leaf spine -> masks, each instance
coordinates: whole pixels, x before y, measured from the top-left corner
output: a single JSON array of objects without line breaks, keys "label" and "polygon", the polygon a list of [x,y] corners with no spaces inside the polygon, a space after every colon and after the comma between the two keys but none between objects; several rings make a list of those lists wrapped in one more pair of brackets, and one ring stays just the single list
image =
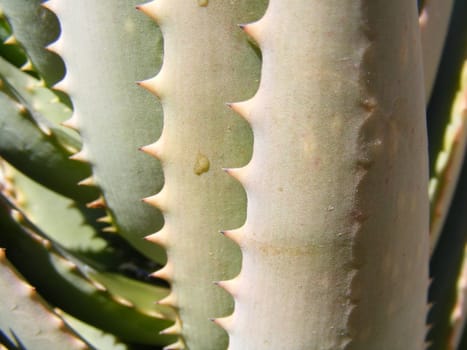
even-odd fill
[{"label": "leaf spine", "polygon": [[208,319],[228,332],[232,331],[233,315],[230,315],[230,316],[219,318],[214,318]]},{"label": "leaf spine", "polygon": [[261,38],[261,26],[262,28],[261,20],[247,24],[239,24],[239,27],[253,39],[259,44],[260,44]]},{"label": "leaf spine", "polygon": [[88,157],[85,150],[83,148],[82,150],[75,154],[69,157],[69,159],[82,162],[85,163],[89,163]]},{"label": "leaf spine", "polygon": [[244,234],[244,230],[241,228],[237,228],[239,229],[229,230],[224,230],[220,231],[221,234],[230,239],[236,243],[241,247],[243,243],[244,239],[243,240]]},{"label": "leaf spine", "polygon": [[139,5],[136,6],[136,9],[140,11],[157,22],[159,21],[159,18],[157,14],[160,10],[159,8],[158,1],[154,0],[147,3]]},{"label": "leaf spine", "polygon": [[180,339],[176,342],[163,348],[163,350],[182,350],[186,349],[184,342]]},{"label": "leaf spine", "polygon": [[79,119],[75,111],[70,118],[62,122],[61,123],[62,126],[69,128],[76,131],[79,131]]},{"label": "leaf spine", "polygon": [[144,146],[140,147],[139,150],[160,160],[161,160],[161,158],[163,146],[162,135],[157,141],[151,144]]},{"label": "leaf spine", "polygon": [[104,199],[101,195],[99,198],[93,201],[86,204],[86,207],[89,208],[101,208],[103,209],[107,207]]},{"label": "leaf spine", "polygon": [[166,247],[168,246],[169,237],[169,233],[166,227],[167,223],[165,223],[163,228],[157,232],[149,235],[144,238],[145,239],[153,243],[157,244],[161,246]]},{"label": "leaf spine", "polygon": [[10,36],[2,42],[6,45],[17,45],[19,44],[15,36],[13,35]]},{"label": "leaf spine", "polygon": [[45,49],[60,56],[62,51],[63,45],[61,37],[60,36],[57,40],[51,43],[45,47]]},{"label": "leaf spine", "polygon": [[92,176],[89,177],[84,179],[79,182],[78,183],[79,186],[96,186],[96,182],[94,177]]},{"label": "leaf spine", "polygon": [[167,196],[166,192],[168,191],[164,189],[167,187],[165,186],[164,186],[159,193],[156,194],[142,199],[142,201],[159,209],[162,211],[165,211],[165,207]]},{"label": "leaf spine", "polygon": [[112,217],[111,219],[110,215],[106,215],[106,216],[101,217],[96,220],[97,222],[111,224],[112,222]]},{"label": "leaf spine", "polygon": [[69,75],[67,74],[65,74],[64,78],[53,86],[53,89],[56,90],[64,92],[69,94],[69,89],[71,85]]},{"label": "leaf spine", "polygon": [[168,306],[173,308],[177,308],[177,302],[175,294],[172,291],[170,294],[156,302],[157,303],[155,304]]},{"label": "leaf spine", "polygon": [[238,276],[230,280],[221,281],[217,281],[213,283],[226,291],[234,297],[236,297],[238,293],[240,284],[239,280],[239,276]]},{"label": "leaf spine", "polygon": [[138,85],[144,88],[154,95],[160,99],[162,98],[161,87],[160,88],[161,84],[160,82],[161,80],[160,73],[154,77],[146,80],[138,81],[137,84]]},{"label": "leaf spine", "polygon": [[247,166],[239,168],[223,168],[222,170],[235,179],[244,185],[247,171]]},{"label": "leaf spine", "polygon": [[181,333],[182,328],[180,319],[177,316],[173,325],[161,331],[159,334],[164,335],[178,335],[178,337]]},{"label": "leaf spine", "polygon": [[28,59],[25,64],[23,64],[20,68],[21,70],[25,72],[28,71],[33,71],[34,69],[33,65],[31,61],[31,60]]},{"label": "leaf spine", "polygon": [[58,10],[58,4],[56,0],[49,0],[42,3],[41,6],[51,11],[56,13]]},{"label": "leaf spine", "polygon": [[134,304],[130,301],[129,300],[118,295],[111,295],[112,299],[116,301],[118,303],[129,308],[134,308]]},{"label": "leaf spine", "polygon": [[102,231],[106,233],[116,233],[118,232],[116,227],[114,226],[109,226],[102,229]]},{"label": "leaf spine", "polygon": [[171,282],[173,278],[173,263],[169,260],[164,267],[152,273],[151,276],[163,279],[169,282]]},{"label": "leaf spine", "polygon": [[252,99],[240,102],[229,103],[225,104],[235,112],[241,116],[248,122],[252,125],[252,121],[250,117],[250,111],[251,113],[253,102],[252,104],[253,99]]}]

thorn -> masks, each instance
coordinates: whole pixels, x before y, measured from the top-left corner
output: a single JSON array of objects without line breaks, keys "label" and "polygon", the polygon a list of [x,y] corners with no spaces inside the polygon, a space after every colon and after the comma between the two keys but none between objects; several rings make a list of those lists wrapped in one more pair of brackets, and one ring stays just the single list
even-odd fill
[{"label": "thorn", "polygon": [[101,217],[95,220],[98,222],[102,223],[111,224],[112,222],[112,218],[108,215]]},{"label": "thorn", "polygon": [[61,91],[65,93],[68,93],[69,89],[69,84],[68,80],[66,75],[62,80],[52,86],[53,90],[56,90]]},{"label": "thorn", "polygon": [[163,279],[170,282],[172,280],[173,276],[173,265],[170,260],[169,260],[164,267],[163,267],[155,272],[154,272],[150,275],[157,278]]},{"label": "thorn", "polygon": [[164,350],[182,350],[186,349],[186,347],[184,343],[181,339],[178,339],[177,342],[174,343],[167,346],[162,349]]},{"label": "thorn", "polygon": [[23,72],[28,71],[33,71],[34,69],[34,68],[31,61],[28,59],[26,63],[21,66],[20,68]]},{"label": "thorn", "polygon": [[175,323],[171,326],[159,332],[159,334],[164,335],[180,335],[182,330],[180,319],[176,318]]},{"label": "thorn", "polygon": [[233,320],[233,316],[226,316],[228,317],[216,318],[210,318],[209,320],[214,323],[221,327],[227,331],[230,329],[231,329],[232,322]]},{"label": "thorn", "polygon": [[86,207],[89,208],[94,208],[92,209],[99,208],[106,208],[106,206],[104,198],[101,195],[99,198],[91,202],[86,204]]},{"label": "thorn", "polygon": [[60,38],[57,39],[57,40],[51,43],[44,48],[49,51],[58,55],[60,55],[61,49],[62,44]]},{"label": "thorn", "polygon": [[156,304],[161,305],[170,306],[168,307],[176,308],[177,307],[176,298],[172,291],[170,294],[156,302]]},{"label": "thorn", "polygon": [[89,163],[89,161],[86,154],[84,150],[82,149],[81,151],[69,157],[69,159],[86,163]]},{"label": "thorn", "polygon": [[117,233],[117,228],[114,226],[109,226],[102,229],[102,231],[106,233]]},{"label": "thorn", "polygon": [[161,190],[160,192],[155,195],[147,197],[142,199],[143,202],[153,206],[161,210],[162,211],[164,211],[165,197],[166,199],[165,190],[165,185]]},{"label": "thorn", "polygon": [[68,128],[72,129],[76,131],[79,131],[78,122],[78,118],[74,112],[71,118],[70,118],[65,121],[62,122],[61,125]]},{"label": "thorn", "polygon": [[15,36],[14,35],[10,35],[6,40],[4,40],[3,44],[8,45],[17,45],[19,44]]},{"label": "thorn", "polygon": [[245,185],[246,165],[245,167],[239,168],[222,168],[223,171],[234,178],[238,181]]},{"label": "thorn", "polygon": [[79,182],[78,183],[79,186],[96,186],[96,184],[95,180],[93,176],[89,176],[89,177],[84,179]]},{"label": "thorn", "polygon": [[95,288],[99,291],[103,292],[107,292],[107,288],[104,285],[97,281],[92,279],[90,279],[90,281]]},{"label": "thorn", "polygon": [[260,22],[258,21],[256,22],[255,22],[247,24],[239,24],[239,27],[252,38],[258,43],[260,42],[260,33],[259,28],[262,26],[258,23]]},{"label": "thorn", "polygon": [[242,248],[244,231],[243,227],[238,229],[232,230],[224,230],[220,231],[221,234],[230,239],[236,243]]},{"label": "thorn", "polygon": [[144,146],[140,147],[139,150],[156,158],[160,160],[161,158],[162,141],[161,137],[159,140],[151,144]]},{"label": "thorn", "polygon": [[163,247],[167,247],[168,243],[168,233],[165,224],[163,228],[157,232],[153,234],[151,234],[143,238],[146,240],[159,245]]},{"label": "thorn", "polygon": [[237,295],[238,288],[237,287],[239,283],[238,281],[238,277],[235,278],[230,280],[223,281],[219,281],[213,282],[213,284],[223,289],[234,297]]},{"label": "thorn", "polygon": [[251,119],[250,114],[251,116],[251,109],[252,101],[251,99],[246,101],[231,103],[227,103],[226,105],[235,112],[241,116],[247,121],[251,124]]},{"label": "thorn", "polygon": [[43,7],[51,11],[56,13],[57,11],[57,9],[56,2],[52,0],[47,0],[49,1],[45,1],[40,5]]},{"label": "thorn", "polygon": [[162,73],[158,72],[160,73],[154,77],[149,79],[136,82],[136,84],[144,88],[159,98],[161,98],[161,94],[159,86],[159,80],[162,79],[158,76]]},{"label": "thorn", "polygon": [[142,12],[157,22],[158,20],[157,14],[159,11],[157,1],[153,1],[139,5],[136,6],[136,9]]},{"label": "thorn", "polygon": [[118,295],[113,295],[112,298],[113,299],[118,303],[122,305],[127,307],[132,308],[134,307],[134,304],[130,301]]}]

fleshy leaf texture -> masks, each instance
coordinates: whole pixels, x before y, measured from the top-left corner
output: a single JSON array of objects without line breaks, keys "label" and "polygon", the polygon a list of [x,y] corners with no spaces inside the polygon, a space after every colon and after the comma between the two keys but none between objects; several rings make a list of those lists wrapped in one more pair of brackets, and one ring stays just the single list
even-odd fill
[{"label": "fleshy leaf texture", "polygon": [[442,148],[437,155],[433,176],[430,180],[431,222],[430,232],[431,236],[431,243],[432,251],[435,247],[440,235],[452,201],[460,174],[465,153],[466,146],[467,124],[467,61],[465,61],[461,73],[459,88],[455,96],[450,113],[450,119],[445,130]]},{"label": "fleshy leaf texture", "polygon": [[422,53],[424,72],[426,102],[429,100],[435,81],[436,75],[440,61],[446,36],[448,31],[449,23],[454,4],[454,0],[425,0],[420,15],[419,20],[421,39]]},{"label": "fleshy leaf texture", "polygon": [[73,317],[65,313],[61,310],[57,309],[54,311],[59,314],[63,319],[84,338],[85,338],[88,343],[92,344],[93,348],[101,350],[130,350],[125,344],[118,341],[115,336],[111,334],[102,332],[102,331]]},{"label": "fleshy leaf texture", "polygon": [[429,246],[428,223],[428,167],[423,85],[416,3],[399,0],[390,2],[381,0],[337,1],[271,0],[264,18],[243,27],[259,44],[263,57],[260,87],[255,96],[246,102],[232,105],[251,123],[254,136],[253,158],[245,167],[230,171],[246,188],[248,203],[247,218],[243,227],[225,233],[239,244],[243,255],[241,272],[235,279],[220,283],[235,297],[235,312],[229,317],[216,321],[230,333],[229,349],[242,350],[271,349],[373,349],[390,350],[423,349],[424,345]]},{"label": "fleshy leaf texture", "polygon": [[66,196],[82,202],[93,198],[97,192],[95,188],[80,188],[76,183],[81,177],[90,175],[90,170],[87,165],[74,162],[68,159],[71,154],[69,145],[62,142],[61,137],[69,138],[64,134],[52,131],[49,135],[43,131],[47,126],[40,128],[32,116],[32,112],[4,93],[0,91],[0,102],[2,107],[0,111],[0,154],[3,158],[35,180]]},{"label": "fleshy leaf texture", "polygon": [[[162,127],[161,107],[151,96],[134,83],[156,72],[161,62],[162,48],[161,35],[154,23],[135,9],[137,2],[124,0],[82,1],[51,0],[45,4],[55,12],[59,19],[62,32],[58,41],[50,48],[60,54],[66,64],[66,77],[55,87],[67,92],[72,100],[74,113],[69,123],[80,132],[84,147],[73,159],[89,161],[93,169],[93,178],[102,191],[106,205],[120,234],[142,253],[156,262],[165,262],[165,253],[162,248],[143,240],[144,235],[159,230],[163,223],[162,215],[155,209],[140,202],[147,194],[159,191],[163,183],[163,175],[159,162],[148,159],[138,148],[158,138]],[[103,205],[101,201],[90,205]]]},{"label": "fleshy leaf texture", "polygon": [[30,286],[14,268],[6,258],[4,249],[0,249],[0,297],[2,301],[2,310],[0,314],[0,343],[4,337],[9,340],[10,345],[15,344],[20,349],[46,349],[57,350],[65,348],[72,350],[79,349],[89,349],[89,346],[70,328],[65,323],[62,318],[55,314],[39,295],[32,286]]},{"label": "fleshy leaf texture", "polygon": [[227,334],[208,319],[225,316],[232,312],[233,300],[226,292],[216,286],[213,282],[233,277],[239,272],[241,255],[238,247],[219,233],[221,229],[237,227],[245,221],[246,197],[241,185],[226,174],[223,168],[243,166],[251,156],[252,136],[248,124],[226,106],[227,102],[248,98],[257,90],[260,70],[260,60],[253,46],[237,24],[258,19],[264,12],[267,1],[235,1],[225,0],[215,1],[157,0],[138,7],[157,21],[163,33],[164,41],[164,64],[158,75],[140,83],[161,99],[164,112],[164,128],[161,137],[155,143],[143,148],[146,152],[155,156],[162,162],[165,178],[163,191],[145,200],[161,209],[164,214],[165,224],[161,231],[147,238],[167,248],[168,264],[154,274],[171,282],[172,294],[159,302],[176,307],[180,320],[168,331],[181,335],[181,339],[167,349],[226,349],[228,341]]},{"label": "fleshy leaf texture", "polygon": [[[80,319],[117,336],[124,341],[153,345],[167,344],[172,339],[165,335],[159,335],[158,332],[173,323],[168,319],[173,319],[173,311],[163,306],[154,305],[153,298],[162,298],[169,292],[164,288],[149,285],[118,275],[97,271],[68,252],[55,242],[51,240],[37,227],[13,204],[9,198],[2,194],[0,198],[2,207],[0,213],[0,245],[6,248],[8,258],[18,270],[37,290],[48,302]],[[4,202],[9,207],[17,211],[16,215],[3,209]]]},{"label": "fleshy leaf texture", "polygon": [[0,6],[7,17],[12,28],[14,37],[24,48],[35,69],[39,72],[49,86],[52,85],[62,79],[65,71],[63,61],[54,53],[46,50],[44,47],[57,38],[60,30],[57,18],[48,10],[40,5],[45,0],[0,0]]}]

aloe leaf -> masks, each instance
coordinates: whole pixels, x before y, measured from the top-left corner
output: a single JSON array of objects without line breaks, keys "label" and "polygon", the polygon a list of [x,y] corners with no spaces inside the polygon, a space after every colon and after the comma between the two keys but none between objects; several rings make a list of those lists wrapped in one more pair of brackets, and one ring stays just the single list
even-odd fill
[{"label": "aloe leaf", "polygon": [[427,102],[429,101],[435,80],[449,26],[450,19],[455,0],[426,0],[423,3],[419,19],[421,39],[423,63],[425,84],[425,97]]},{"label": "aloe leaf", "polygon": [[96,349],[103,350],[130,350],[125,344],[120,342],[116,337],[111,334],[102,332],[102,331],[69,315],[58,309],[55,311],[89,343]]},{"label": "aloe leaf", "polygon": [[462,348],[462,338],[466,330],[467,320],[467,247],[465,247],[463,255],[462,262],[456,285],[456,300],[451,314],[450,321],[451,325],[450,344],[454,349],[464,349],[465,345]]},{"label": "aloe leaf", "polygon": [[[98,229],[94,223],[96,219],[95,214],[96,209],[91,209],[78,205],[68,198],[46,188],[5,164],[4,170],[6,178],[14,189],[14,196],[18,207],[26,214],[28,218],[52,239],[57,242],[68,251],[90,263],[107,269],[125,262],[118,252],[108,244],[108,241],[101,237]],[[51,211],[54,215],[50,215]]]},{"label": "aloe leaf", "polygon": [[[27,220],[27,228],[11,218],[6,211],[2,209],[0,224],[0,244],[7,249],[7,255],[9,259],[29,282],[52,304],[77,317],[93,325],[118,336],[123,340],[133,342],[145,344],[165,344],[170,341],[170,336],[158,335],[159,331],[170,325],[171,321],[160,318],[171,318],[171,312],[164,307],[152,305],[150,311],[141,305],[148,305],[147,301],[141,300],[139,294],[149,294],[156,298],[161,298],[168,293],[166,289],[147,285],[134,281],[123,281],[117,278],[111,290],[97,280],[100,274],[65,251],[55,243],[47,238],[40,230]],[[118,288],[123,288],[118,284],[129,285],[137,290],[142,288],[143,292],[136,292],[136,297],[131,301],[113,292]],[[2,201],[11,207],[11,203],[2,195]],[[110,278],[109,274],[104,274],[102,278]],[[25,220],[24,214],[20,215]]]},{"label": "aloe leaf", "polygon": [[66,65],[66,78],[55,87],[67,91],[73,103],[74,113],[68,124],[78,129],[83,141],[83,150],[74,158],[89,161],[93,168],[93,179],[102,191],[106,206],[110,212],[118,232],[135,247],[148,257],[157,262],[165,262],[165,253],[162,248],[143,240],[144,236],[161,228],[164,219],[159,212],[141,202],[141,198],[160,189],[164,180],[160,164],[149,159],[137,149],[159,137],[162,125],[160,105],[148,94],[137,86],[136,82],[156,72],[161,63],[161,35],[154,23],[135,10],[136,1],[73,1],[53,0],[46,3],[59,18],[62,31],[59,40],[50,47],[60,54]]},{"label": "aloe leaf", "polygon": [[431,244],[433,249],[437,241],[450,205],[454,189],[455,189],[465,151],[465,113],[466,99],[464,95],[465,85],[463,69],[466,59],[467,27],[465,23],[465,14],[467,10],[467,3],[461,0],[455,2],[453,13],[443,55],[440,66],[440,70],[427,111],[430,167],[431,223]]},{"label": "aloe leaf", "polygon": [[44,0],[0,0],[0,6],[7,17],[16,38],[24,48],[31,60],[34,66],[49,86],[53,85],[63,77],[65,71],[63,62],[56,54],[46,50],[44,47],[58,37],[60,29],[58,21],[52,13],[41,5]]},{"label": "aloe leaf", "polygon": [[467,137],[467,61],[465,61],[461,72],[460,87],[454,98],[453,104],[450,112],[451,118],[445,129],[445,133],[442,150],[436,155],[436,162],[433,175],[430,181],[431,221],[430,231],[432,251],[436,245],[442,230],[447,215],[449,210],[459,177],[465,154]]},{"label": "aloe leaf", "polygon": [[[429,290],[429,301],[432,306],[428,315],[427,321],[429,328],[427,340],[430,345],[428,350],[449,349],[455,349],[454,342],[455,341],[454,334],[453,312],[455,312],[459,302],[457,282],[462,279],[462,264],[465,258],[464,254],[467,241],[467,217],[465,211],[465,204],[467,201],[467,164],[464,163],[457,188],[441,235],[433,253],[430,263],[430,273],[432,280]],[[462,315],[456,315],[457,319]]]},{"label": "aloe leaf", "polygon": [[0,134],[0,156],[20,170],[41,183],[58,192],[82,202],[94,197],[97,193],[96,189],[78,187],[78,181],[89,175],[90,169],[85,165],[68,160],[71,153],[55,136],[55,134],[47,135],[37,125],[24,108],[5,94],[0,92]]},{"label": "aloe leaf", "polygon": [[162,30],[164,39],[164,64],[156,77],[143,81],[141,85],[160,97],[164,110],[164,128],[160,139],[143,148],[148,153],[155,156],[162,162],[165,178],[164,188],[157,195],[148,191],[145,201],[161,209],[164,214],[165,224],[161,231],[147,238],[165,247],[168,255],[168,265],[154,274],[171,282],[172,293],[165,299],[158,302],[175,307],[178,312],[179,323],[168,331],[181,335],[179,341],[168,348],[178,349],[182,348],[214,350],[227,348],[228,340],[226,333],[208,320],[231,314],[233,306],[232,297],[212,283],[234,277],[239,271],[241,256],[237,246],[218,233],[223,229],[238,227],[245,221],[246,203],[245,194],[239,183],[227,175],[223,169],[245,165],[251,155],[253,139],[248,124],[227,107],[226,103],[250,97],[257,87],[260,73],[260,59],[248,38],[239,28],[237,24],[258,19],[266,9],[266,1],[196,1],[188,2],[183,0],[165,1],[156,0],[138,7],[156,20]]},{"label": "aloe leaf", "polygon": [[0,76],[3,80],[3,90],[11,94],[32,113],[32,116],[38,125],[48,133],[53,132],[59,137],[61,137],[64,144],[75,148],[80,146],[80,141],[76,133],[60,124],[69,118],[72,112],[69,107],[60,102],[56,94],[43,85],[41,81],[28,74],[21,71],[11,64],[0,57]]},{"label": "aloe leaf", "polygon": [[429,248],[428,225],[428,166],[424,106],[424,97],[416,3],[402,0],[321,1],[271,0],[263,18],[243,28],[258,42],[263,55],[262,75],[259,89],[252,99],[239,103],[237,109],[251,124],[254,135],[253,155],[249,165],[232,171],[245,187],[248,200],[247,219],[242,227],[226,234],[240,245],[243,255],[241,272],[236,278],[222,283],[236,300],[233,316],[216,321],[230,333],[229,349],[255,349],[280,347],[286,349],[422,349],[424,345]]},{"label": "aloe leaf", "polygon": [[9,43],[8,39],[12,36],[11,29],[2,12],[2,10],[0,7],[0,56],[4,58],[13,64],[18,68],[24,65],[27,59],[22,48],[18,45]]},{"label": "aloe leaf", "polygon": [[37,293],[34,288],[27,283],[7,260],[4,250],[0,248],[0,299],[2,302],[0,316],[0,344],[5,341],[5,338],[9,339],[9,343],[17,345],[19,349],[61,349],[65,348],[70,349],[90,349],[87,345],[59,316],[55,314]]}]

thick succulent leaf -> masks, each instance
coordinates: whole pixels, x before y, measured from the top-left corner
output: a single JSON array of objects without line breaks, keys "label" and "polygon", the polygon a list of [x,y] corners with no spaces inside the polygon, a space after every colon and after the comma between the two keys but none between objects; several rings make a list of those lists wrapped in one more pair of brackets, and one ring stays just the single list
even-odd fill
[{"label": "thick succulent leaf", "polygon": [[41,81],[26,73],[21,71],[0,56],[0,76],[3,80],[3,90],[12,95],[32,113],[32,116],[38,125],[48,133],[55,133],[60,139],[65,146],[72,148],[79,148],[81,144],[78,135],[73,131],[59,124],[70,118],[72,112],[70,108],[59,101],[57,95],[49,89],[43,85]]},{"label": "thick succulent leaf", "polygon": [[430,233],[432,250],[436,245],[438,240],[452,201],[464,159],[467,140],[467,61],[465,61],[460,73],[460,87],[453,99],[449,122],[445,128],[445,133],[442,148],[436,156],[436,162],[433,175],[430,181],[431,219]]},{"label": "thick succulent leaf", "polygon": [[49,135],[39,128],[26,109],[4,93],[0,92],[0,134],[0,156],[32,178],[54,190],[78,201],[83,202],[88,201],[96,196],[98,190],[88,187],[80,187],[76,184],[84,177],[89,176],[90,170],[88,166],[68,159],[71,153],[53,133]]},{"label": "thick succulent leaf", "polygon": [[235,298],[235,310],[231,317],[217,321],[230,333],[229,349],[263,349],[267,348],[352,350],[371,349],[385,350],[422,349],[424,345],[429,246],[428,235],[428,182],[423,82],[415,1],[395,0],[324,1],[318,0],[270,0],[265,16],[244,29],[258,41],[263,54],[263,62],[260,86],[254,97],[240,104],[238,110],[251,124],[254,136],[253,156],[249,164],[232,172],[245,187],[248,199],[247,218],[243,227],[226,234],[239,243],[243,253],[241,273],[234,279],[223,283]]},{"label": "thick succulent leaf", "polygon": [[466,341],[462,339],[467,331],[467,260],[467,247],[465,245],[462,262],[456,285],[456,299],[454,307],[451,314],[450,321],[452,329],[450,336],[450,345],[457,349],[466,349],[466,345],[461,343]]},{"label": "thick succulent leaf", "polygon": [[19,45],[10,43],[8,40],[11,36],[11,29],[5,17],[3,17],[2,11],[0,7],[0,56],[4,58],[13,64],[17,67],[21,67],[26,63],[27,59],[22,48]]},{"label": "thick succulent leaf", "polygon": [[65,60],[67,75],[56,87],[67,92],[72,100],[74,108],[73,118],[67,123],[78,129],[83,139],[83,149],[76,158],[89,161],[93,168],[93,178],[101,190],[118,232],[135,247],[148,257],[157,262],[165,262],[165,253],[163,249],[144,240],[144,236],[160,229],[163,223],[162,215],[156,210],[141,202],[141,198],[158,191],[162,186],[164,180],[160,164],[139,152],[138,148],[154,140],[159,136],[162,125],[160,104],[135,83],[156,72],[161,63],[162,47],[161,35],[155,24],[135,9],[138,1],[118,0],[87,0],[75,1],[53,0],[46,3],[60,19],[61,37],[52,47]]},{"label": "thick succulent leaf", "polygon": [[[43,232],[47,232],[48,237],[58,243],[68,251],[78,256],[94,266],[99,266],[104,269],[110,269],[124,263],[121,252],[117,252],[101,235],[96,220],[96,209],[90,209],[78,204],[67,198],[39,184],[6,164],[3,165],[6,179],[14,190],[14,196],[16,200],[16,204],[36,226],[40,227]],[[99,210],[100,214],[104,213]]]},{"label": "thick succulent leaf", "polygon": [[14,344],[19,349],[48,349],[52,350],[69,349],[89,349],[86,343],[56,314],[49,307],[36,292],[34,288],[27,283],[7,260],[4,250],[0,248],[0,298],[1,302],[0,315],[0,343]]},{"label": "thick succulent leaf", "polygon": [[439,73],[427,111],[427,121],[429,145],[431,213],[431,241],[433,250],[438,239],[451,203],[453,192],[456,186],[465,152],[466,112],[465,110],[467,99],[465,94],[466,84],[462,71],[467,58],[467,28],[465,18],[467,11],[467,2],[460,0],[456,0],[454,6],[453,14],[443,55],[441,60]]},{"label": "thick succulent leaf", "polygon": [[69,315],[58,309],[55,311],[89,343],[96,349],[101,350],[129,350],[126,344],[120,342],[113,334],[105,333],[100,330]]},{"label": "thick succulent leaf", "polygon": [[[432,256],[430,264],[432,283],[429,290],[429,301],[432,305],[428,317],[429,330],[427,339],[430,344],[428,350],[451,349],[455,349],[453,344],[454,338],[452,338],[455,323],[453,323],[453,314],[456,310],[459,296],[458,295],[457,282],[461,276],[465,249],[467,242],[467,219],[465,202],[467,204],[467,163],[464,163],[457,188],[443,230]],[[462,315],[456,315],[458,319]]]},{"label": "thick succulent leaf", "polygon": [[204,2],[177,0],[156,0],[140,7],[159,23],[164,36],[164,64],[158,75],[141,83],[147,89],[160,97],[164,108],[164,130],[159,140],[154,139],[144,150],[160,159],[164,168],[165,184],[160,193],[146,193],[146,201],[161,209],[165,216],[165,224],[161,231],[147,238],[167,248],[168,264],[155,274],[171,282],[172,294],[161,302],[176,307],[181,321],[171,330],[181,333],[182,339],[173,349],[185,346],[190,349],[218,350],[227,348],[228,335],[208,319],[230,315],[233,309],[233,299],[213,282],[233,278],[239,271],[241,258],[240,249],[218,231],[240,226],[245,221],[246,203],[245,192],[237,181],[228,176],[223,168],[244,166],[251,155],[253,141],[251,131],[247,123],[224,104],[251,97],[257,88],[260,74],[260,60],[248,37],[239,29],[238,24],[256,20],[264,13],[268,1],[241,0],[237,1],[223,0]]},{"label": "thick succulent leaf", "polygon": [[45,46],[57,38],[60,30],[58,21],[52,13],[41,5],[44,0],[0,0],[0,5],[12,28],[15,37],[19,43],[23,46],[34,66],[49,86],[53,85],[63,77],[65,71],[63,61],[55,54],[45,49]]},{"label": "thick succulent leaf", "polygon": [[[0,244],[6,248],[8,258],[29,282],[46,298],[48,302],[81,319],[108,332],[116,334],[123,340],[147,344],[166,344],[171,338],[157,333],[172,323],[160,317],[171,318],[171,312],[162,306],[152,305],[150,312],[144,313],[134,305],[140,300],[136,298],[134,303],[112,292],[117,288],[112,284],[112,291],[105,286],[106,280],[100,283],[89,274],[99,277],[99,272],[94,272],[91,268],[66,252],[55,243],[47,239],[41,231],[26,220],[28,224],[27,228],[11,217],[6,211],[2,209],[0,220]],[[133,288],[143,288],[144,292],[139,293],[149,293],[155,298],[161,298],[168,293],[166,289],[152,286],[142,285],[137,282],[129,281]],[[2,196],[4,202],[11,206],[11,202]],[[105,274],[103,278],[110,278],[109,274]],[[127,285],[127,281],[122,284]]]},{"label": "thick succulent leaf", "polygon": [[425,98],[428,103],[435,80],[449,25],[452,10],[455,0],[425,0],[422,6],[419,19],[421,39],[425,86]]}]

